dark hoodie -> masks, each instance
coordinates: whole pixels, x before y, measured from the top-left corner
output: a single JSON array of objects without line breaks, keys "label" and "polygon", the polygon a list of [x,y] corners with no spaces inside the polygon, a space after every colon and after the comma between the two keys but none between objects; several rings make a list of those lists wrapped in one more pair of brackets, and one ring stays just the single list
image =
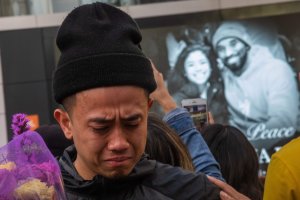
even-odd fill
[{"label": "dark hoodie", "polygon": [[76,150],[74,146],[68,147],[59,161],[62,173],[66,195],[69,200],[94,200],[103,199],[108,200],[131,199],[135,199],[139,200],[143,199],[167,200],[174,199],[183,200],[188,199],[188,200],[211,199],[209,200],[219,199],[220,190],[207,179],[206,175],[202,174],[197,174],[186,171],[180,168],[160,163],[153,160],[150,160],[145,156],[139,161],[131,173],[127,176],[116,180],[108,179],[99,175],[95,176],[92,180],[87,181],[82,179],[77,172],[73,164],[76,157]]}]

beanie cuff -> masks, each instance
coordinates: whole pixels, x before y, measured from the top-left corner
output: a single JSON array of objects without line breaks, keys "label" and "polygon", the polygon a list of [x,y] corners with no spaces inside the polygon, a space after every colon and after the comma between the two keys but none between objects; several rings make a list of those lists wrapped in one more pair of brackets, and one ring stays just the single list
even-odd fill
[{"label": "beanie cuff", "polygon": [[98,87],[100,87],[130,85],[141,87],[145,89],[150,93],[156,89],[156,84],[153,73],[151,62],[145,57],[134,54],[118,53],[113,54],[108,54],[85,57],[63,65],[59,66],[54,75],[53,82],[54,97],[57,103],[62,103],[63,99],[76,93],[85,90]]}]

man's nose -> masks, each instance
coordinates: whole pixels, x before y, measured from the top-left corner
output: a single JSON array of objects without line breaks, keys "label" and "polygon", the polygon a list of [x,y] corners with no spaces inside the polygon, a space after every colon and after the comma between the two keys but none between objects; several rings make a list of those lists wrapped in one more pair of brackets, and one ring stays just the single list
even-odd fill
[{"label": "man's nose", "polygon": [[233,55],[233,52],[231,48],[225,48],[224,53],[225,51],[225,57],[229,57]]},{"label": "man's nose", "polygon": [[121,152],[127,150],[129,147],[129,143],[127,139],[126,134],[124,133],[120,127],[116,127],[112,132],[109,138],[108,145],[108,150],[117,152]]}]

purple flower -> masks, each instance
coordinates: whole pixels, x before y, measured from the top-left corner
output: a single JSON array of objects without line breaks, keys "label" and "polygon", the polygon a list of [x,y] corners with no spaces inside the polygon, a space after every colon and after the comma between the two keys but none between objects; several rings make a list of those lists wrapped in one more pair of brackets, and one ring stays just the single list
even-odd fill
[{"label": "purple flower", "polygon": [[14,137],[23,133],[24,132],[28,131],[30,129],[29,120],[25,117],[28,115],[21,113],[16,113],[18,114],[14,114],[12,118],[12,122],[11,127],[14,134]]}]

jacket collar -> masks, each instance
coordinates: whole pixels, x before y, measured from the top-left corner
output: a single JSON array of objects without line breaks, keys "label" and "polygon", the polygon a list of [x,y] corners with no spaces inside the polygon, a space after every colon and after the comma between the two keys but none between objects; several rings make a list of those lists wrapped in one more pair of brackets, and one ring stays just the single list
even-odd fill
[{"label": "jacket collar", "polygon": [[141,182],[145,178],[150,175],[151,175],[156,165],[156,161],[150,160],[148,159],[147,155],[144,154],[140,160],[136,165],[132,171],[128,176],[118,179],[109,179],[104,177],[100,175],[95,176],[92,180],[84,180],[77,172],[73,164],[76,157],[77,152],[74,145],[73,145],[64,150],[63,156],[59,159],[59,163],[61,170],[64,182],[65,188],[80,190],[85,190],[85,189],[90,191],[91,187],[98,187],[97,191],[101,188],[106,190],[111,189],[120,189],[128,187],[131,185],[134,185]]}]

